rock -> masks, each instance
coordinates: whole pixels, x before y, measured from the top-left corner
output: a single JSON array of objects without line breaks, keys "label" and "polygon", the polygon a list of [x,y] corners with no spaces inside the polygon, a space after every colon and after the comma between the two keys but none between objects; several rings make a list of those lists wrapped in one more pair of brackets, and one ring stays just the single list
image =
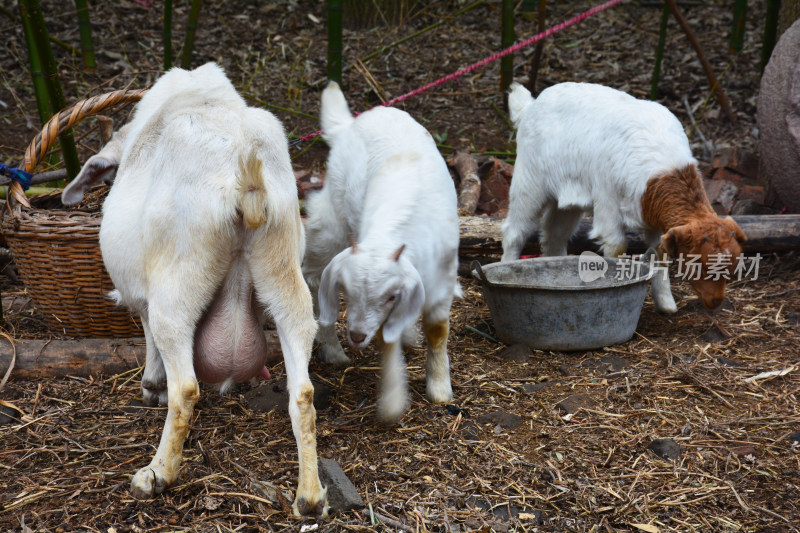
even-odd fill
[{"label": "rock", "polygon": [[722,341],[727,340],[731,336],[726,332],[724,331],[715,324],[701,335],[702,340],[713,343]]},{"label": "rock", "polygon": [[623,358],[615,355],[606,355],[598,359],[587,359],[580,365],[584,368],[597,369],[605,373],[620,372],[629,366],[627,361]]},{"label": "rock", "polygon": [[791,213],[800,213],[800,20],[797,20],[782,34],[762,75],[757,105],[757,124],[759,131],[758,147],[762,157],[762,170],[760,180],[767,190],[776,193],[781,204],[786,205]]},{"label": "rock", "polygon": [[534,394],[544,389],[553,385],[557,384],[558,382],[545,381],[532,384],[527,383],[522,385],[523,391],[528,394]]},{"label": "rock", "polygon": [[518,427],[522,424],[522,417],[518,415],[501,411],[493,411],[495,412],[486,413],[480,416],[476,421],[480,424],[486,424],[490,423],[499,426],[504,429],[514,429]]},{"label": "rock", "polygon": [[731,453],[741,460],[749,462],[755,462],[757,457],[757,453],[754,447],[749,445],[734,447],[730,449]]},{"label": "rock", "polygon": [[[285,379],[278,382],[266,382],[257,387],[253,388],[244,395],[250,410],[261,412],[268,412],[275,409],[281,412],[288,412],[288,408],[289,396]],[[314,387],[314,405],[316,410],[323,410],[330,407],[330,397],[332,393],[331,389],[322,383],[311,380]]]},{"label": "rock", "polygon": [[467,421],[462,424],[460,428],[460,432],[463,439],[470,441],[475,441],[479,440],[479,428],[475,423],[471,421]]},{"label": "rock", "polygon": [[14,408],[9,405],[0,405],[0,426],[11,423],[19,422],[23,414],[23,413]]},{"label": "rock", "polygon": [[796,432],[791,434],[787,437],[787,439],[793,447],[794,446],[800,446],[800,432]]},{"label": "rock", "polygon": [[555,407],[561,410],[566,414],[575,414],[578,410],[592,407],[595,402],[588,394],[575,394],[564,399],[557,403]]},{"label": "rock", "polygon": [[647,448],[661,458],[671,460],[676,460],[680,457],[681,451],[681,447],[672,439],[654,439]]},{"label": "rock", "polygon": [[730,181],[721,179],[715,179],[713,180],[705,180],[704,184],[707,192],[708,198],[712,206],[718,214],[723,215],[729,214],[735,202],[736,197],[739,191],[738,187]]},{"label": "rock", "polygon": [[500,358],[508,361],[519,362],[527,362],[532,354],[532,349],[524,344],[515,344],[502,350],[498,355]]},{"label": "rock", "polygon": [[774,214],[775,210],[763,205],[757,201],[749,198],[738,200],[731,211],[731,215],[757,215]]},{"label": "rock", "polygon": [[327,487],[327,492],[328,502],[332,510],[339,511],[349,511],[355,509],[361,509],[365,507],[364,501],[352,483],[335,460],[331,459],[321,458],[319,461],[319,477],[323,485]]},{"label": "rock", "polygon": [[716,360],[717,363],[723,366],[729,367],[733,368],[742,367],[742,364],[737,361],[728,358],[722,357],[718,357]]}]

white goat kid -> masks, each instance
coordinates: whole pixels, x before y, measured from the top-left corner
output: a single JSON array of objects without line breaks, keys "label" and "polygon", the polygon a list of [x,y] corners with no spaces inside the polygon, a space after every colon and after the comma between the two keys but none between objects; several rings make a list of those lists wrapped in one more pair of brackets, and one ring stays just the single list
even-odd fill
[{"label": "white goat kid", "polygon": [[160,78],[139,103],[132,121],[118,132],[102,151],[88,160],[75,180],[63,191],[64,204],[78,203],[89,186],[99,180],[115,180],[103,207],[100,243],[105,265],[115,285],[114,298],[140,314],[146,338],[146,365],[141,386],[146,402],[168,401],[168,416],[158,449],[150,464],[137,472],[130,485],[133,495],[141,499],[153,497],[176,480],[181,461],[182,447],[199,393],[198,380],[221,385],[221,389],[259,374],[265,366],[266,342],[257,316],[266,308],[275,320],[285,361],[290,398],[289,411],[299,454],[299,480],[294,512],[300,514],[325,514],[327,497],[318,477],[312,384],[307,369],[316,328],[311,297],[302,277],[303,231],[298,209],[296,187],[281,123],[267,111],[247,107],[219,67],[210,63],[190,72],[175,68]]},{"label": "white goat kid", "polygon": [[428,346],[426,392],[429,401],[444,402],[452,399],[447,342],[450,306],[455,295],[460,295],[457,278],[459,232],[455,189],[445,164],[429,133],[405,112],[383,107],[365,112],[354,119],[338,85],[331,83],[323,92],[321,110],[323,136],[331,147],[324,188],[308,200],[307,246],[303,269],[313,295],[318,290],[320,358],[332,364],[348,364],[334,328],[339,309],[339,289],[344,293],[347,305],[348,341],[353,348],[362,349],[377,335],[382,351],[382,376],[377,415],[386,422],[398,419],[408,408],[407,374],[400,341],[415,338],[417,319],[422,312],[424,332]]},{"label": "white goat kid", "polygon": [[[605,256],[617,257],[627,249],[625,229],[644,230],[647,243],[674,257],[687,253],[699,255],[704,267],[717,254],[737,256],[741,250],[739,243],[747,238],[732,219],[716,217],[709,203],[683,127],[674,115],[658,103],[636,99],[625,93],[603,86],[585,83],[561,83],[545,90],[534,100],[529,91],[518,84],[512,84],[509,100],[511,119],[517,127],[518,155],[511,184],[509,214],[503,225],[503,261],[518,259],[527,238],[539,231],[542,251],[545,256],[566,255],[568,242],[584,213],[593,211],[593,227],[589,237],[600,240]],[[653,277],[652,294],[657,310],[670,313],[677,311],[666,272]],[[724,297],[725,279],[691,281],[707,308],[718,307]]]}]

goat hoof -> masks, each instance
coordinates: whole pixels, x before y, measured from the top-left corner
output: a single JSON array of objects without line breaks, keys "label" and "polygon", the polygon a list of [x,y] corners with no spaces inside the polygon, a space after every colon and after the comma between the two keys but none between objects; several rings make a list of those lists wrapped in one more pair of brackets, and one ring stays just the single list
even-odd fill
[{"label": "goat hoof", "polygon": [[453,397],[451,382],[448,380],[441,382],[427,382],[426,395],[429,401],[433,403],[443,403],[452,401]]},{"label": "goat hoof", "polygon": [[662,314],[667,315],[675,314],[678,310],[677,306],[674,302],[670,302],[672,303],[661,305],[656,304],[656,311]]},{"label": "goat hoof", "polygon": [[166,480],[151,467],[146,467],[139,470],[134,476],[132,480],[130,489],[132,494],[136,499],[143,500],[149,499],[163,492],[167,486]]},{"label": "goat hoof", "polygon": [[300,490],[292,506],[293,513],[297,516],[311,516],[324,518],[328,516],[329,507],[326,495],[327,489],[320,489],[318,494],[305,496],[300,495]]},{"label": "goat hoof", "polygon": [[145,405],[153,407],[158,406],[168,406],[168,395],[166,389],[160,390],[149,389],[143,386],[142,389],[143,401]]},{"label": "goat hoof", "polygon": [[317,352],[317,358],[321,361],[325,363],[337,366],[344,366],[350,364],[351,360],[345,354],[341,346],[336,346],[332,347],[327,344],[321,344]]},{"label": "goat hoof", "polygon": [[377,412],[380,421],[385,424],[391,424],[397,422],[407,410],[409,405],[408,399],[406,397],[394,400],[382,398],[378,401]]}]

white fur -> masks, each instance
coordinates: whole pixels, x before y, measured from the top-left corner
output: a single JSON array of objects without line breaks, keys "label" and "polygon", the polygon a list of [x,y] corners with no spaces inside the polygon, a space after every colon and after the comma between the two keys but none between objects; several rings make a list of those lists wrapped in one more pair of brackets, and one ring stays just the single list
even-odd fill
[{"label": "white fur", "polygon": [[[219,67],[212,63],[191,71],[174,68],[159,79],[138,104],[134,117],[99,153],[90,159],[62,196],[64,203],[76,203],[93,180],[114,178],[107,169],[116,169],[116,177],[104,205],[100,241],[105,265],[115,285],[114,298],[141,314],[148,349],[142,385],[145,400],[166,399],[169,407],[165,428],[155,458],[132,478],[131,491],[137,498],[152,498],[176,480],[181,460],[181,451],[199,392],[192,359],[195,328],[217,293],[234,308],[253,291],[261,305],[272,313],[279,333],[287,371],[291,419],[300,457],[300,475],[295,511],[314,509],[326,499],[318,477],[314,428],[313,390],[307,370],[315,329],[311,296],[302,278],[303,231],[297,204],[296,187],[282,125],[268,111],[247,107]],[[260,164],[248,168],[249,157]]]},{"label": "white fur", "polygon": [[[510,188],[509,214],[503,225],[503,261],[518,259],[527,238],[539,231],[543,255],[566,255],[568,241],[585,212],[593,213],[593,227],[589,237],[600,241],[605,256],[618,256],[626,250],[625,229],[644,230],[649,245],[657,247],[661,235],[643,221],[641,199],[649,179],[696,162],[681,124],[671,112],[658,103],[636,99],[625,93],[603,86],[585,83],[562,83],[546,89],[534,100],[526,88],[514,83],[509,98],[512,122],[517,126],[517,159]],[[657,308],[665,313],[678,310],[670,291],[668,276],[654,277],[652,294]]]},{"label": "white fur", "polygon": [[[421,312],[428,345],[427,397],[436,402],[449,401],[452,397],[446,342],[450,307],[454,296],[460,295],[457,278],[459,232],[455,189],[446,166],[429,133],[405,112],[390,108],[377,108],[353,118],[339,86],[332,82],[322,94],[321,120],[325,139],[331,146],[324,188],[308,200],[307,247],[303,270],[313,294],[319,287],[320,357],[329,362],[343,364],[348,362],[334,330],[339,308],[338,291],[343,291],[347,302],[348,340],[355,348],[363,348],[377,333],[383,345],[382,390],[378,405],[380,418],[393,421],[404,413],[408,405],[406,371],[401,350],[401,338],[413,338],[416,321]],[[350,235],[358,239],[356,251],[349,247]]]}]

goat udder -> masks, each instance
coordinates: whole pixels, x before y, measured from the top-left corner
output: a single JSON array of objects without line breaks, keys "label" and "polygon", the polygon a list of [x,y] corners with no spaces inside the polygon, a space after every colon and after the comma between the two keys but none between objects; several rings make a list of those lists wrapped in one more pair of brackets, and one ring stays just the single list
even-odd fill
[{"label": "goat udder", "polygon": [[230,378],[237,382],[242,382],[256,376],[269,377],[269,372],[265,367],[267,348],[263,330],[257,319],[255,306],[252,297],[244,299],[229,299],[223,292],[216,296],[214,301],[200,322],[195,333],[194,352],[194,366],[196,375],[199,380],[208,383],[220,383]]}]

